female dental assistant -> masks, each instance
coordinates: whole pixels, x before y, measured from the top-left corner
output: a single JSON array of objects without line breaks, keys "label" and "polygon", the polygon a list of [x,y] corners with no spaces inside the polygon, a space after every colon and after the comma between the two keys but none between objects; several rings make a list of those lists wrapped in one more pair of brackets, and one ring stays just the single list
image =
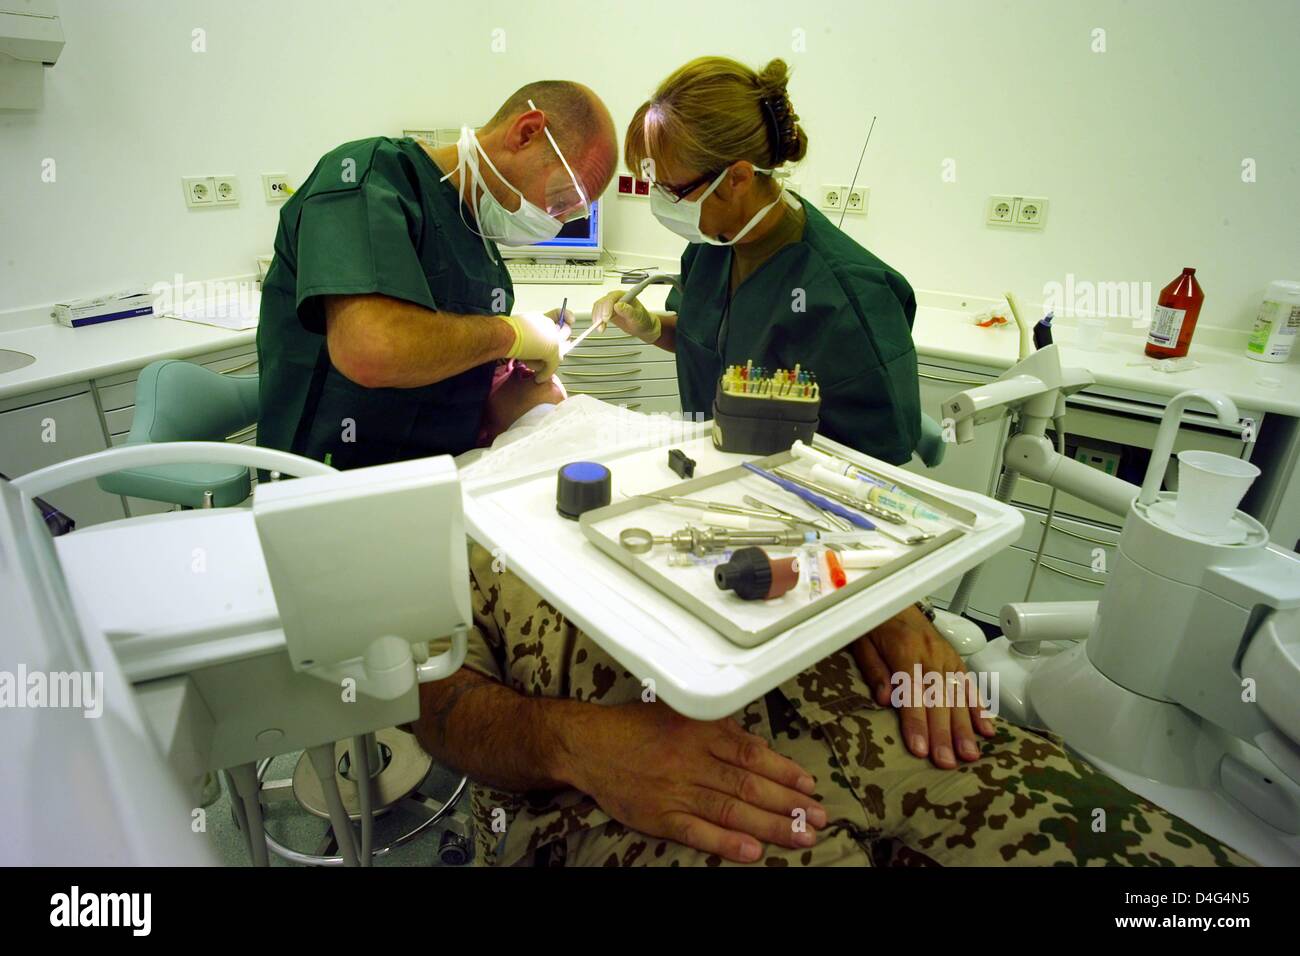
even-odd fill
[{"label": "female dental assistant", "polygon": [[808,142],[786,93],[787,68],[775,59],[760,74],[726,57],[702,57],[676,70],[634,114],[623,149],[628,167],[652,180],[651,205],[658,221],[690,242],[681,258],[682,291],[669,294],[666,313],[652,313],[638,302],[616,305],[622,293],[612,292],[593,306],[593,320],[600,325],[610,320],[630,334],[675,353],[682,411],[711,417],[717,382],[724,368],[732,364],[792,369],[797,364],[816,375],[822,397],[820,433],[891,463],[907,462],[920,436],[920,415],[916,357],[911,335],[916,300],[907,279],[839,230],[810,204],[783,189],[771,175],[781,165],[804,158]]}]

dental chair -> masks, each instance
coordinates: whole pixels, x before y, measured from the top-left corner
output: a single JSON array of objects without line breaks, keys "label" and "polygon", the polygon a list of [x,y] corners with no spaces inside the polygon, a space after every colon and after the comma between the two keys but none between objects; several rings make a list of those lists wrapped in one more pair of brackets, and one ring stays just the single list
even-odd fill
[{"label": "dental chair", "polygon": [[[135,412],[129,437],[123,447],[145,447],[153,443],[231,441],[255,429],[258,412],[258,375],[225,375],[186,361],[162,360],[145,367],[137,382]],[[432,761],[407,733],[390,727],[366,735],[352,744],[342,740],[327,762],[336,766],[336,787],[346,816],[363,822],[363,832],[370,833],[370,819],[400,803],[421,817],[417,825],[372,852],[379,857],[412,840],[440,821],[455,806],[468,784],[462,776],[449,799],[441,804],[416,791],[433,769]],[[220,508],[245,503],[253,489],[248,466],[203,460],[135,467],[101,475],[96,480],[104,492],[174,504],[186,509]],[[251,777],[242,766],[222,770],[237,823],[248,838],[248,793],[257,792],[261,798],[251,812],[261,813],[260,803],[293,797],[312,815],[331,820],[342,855],[307,854],[290,849],[268,836],[267,845],[280,857],[303,864],[336,865],[348,859],[346,835],[338,833],[330,789],[319,782],[327,755],[306,750],[290,781],[265,781],[271,757],[259,759]],[[358,786],[358,769],[363,760],[371,776],[370,790]]]},{"label": "dental chair", "polygon": [[[160,442],[191,441],[228,441],[252,432],[258,417],[258,375],[229,376],[196,364],[178,360],[160,360],[143,369],[137,381],[134,412],[126,446]],[[177,464],[131,469],[100,476],[96,482],[105,493],[170,503],[186,508],[223,507],[242,503],[252,492],[249,470],[245,467],[205,463]]]},{"label": "dental chair", "polygon": [[[998,673],[1002,716],[1028,726],[1047,728],[1118,782],[1262,863],[1300,864],[1300,556],[1270,543],[1266,528],[1236,507],[1250,484],[1248,476],[1233,489],[1202,491],[1194,483],[1218,479],[1199,476],[1180,459],[1179,492],[1160,491],[1183,411],[1191,401],[1207,403],[1224,425],[1238,421],[1236,404],[1218,392],[1190,389],[1167,404],[1141,488],[1060,454],[1067,396],[1092,384],[1090,372],[1061,367],[1055,345],[1032,354],[993,383],[958,393],[943,404],[960,443],[974,439],[974,426],[1015,413],[996,498],[1009,502],[1021,474],[1124,517],[1115,564],[1108,573],[1099,601],[1009,602],[999,612],[1003,635],[965,659],[970,671]],[[980,572],[978,566],[963,577],[948,610],[961,612]],[[1223,474],[1250,474],[1232,457],[1202,451]],[[1057,431],[1058,448],[1046,437],[1049,425]]]}]

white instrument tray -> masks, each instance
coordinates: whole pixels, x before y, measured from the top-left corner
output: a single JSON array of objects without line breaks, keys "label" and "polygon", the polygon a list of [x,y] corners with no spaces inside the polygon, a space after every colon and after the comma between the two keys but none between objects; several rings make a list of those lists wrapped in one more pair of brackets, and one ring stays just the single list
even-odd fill
[{"label": "white instrument tray", "polygon": [[[463,482],[466,525],[471,536],[587,633],[598,644],[679,713],[697,719],[716,719],[730,714],[1014,542],[1022,531],[1023,517],[1016,508],[903,471],[817,435],[815,445],[973,515],[976,520],[959,535],[855,593],[848,594],[754,646],[741,647],[704,620],[607,555],[586,538],[578,522],[560,517],[555,508],[558,461],[539,462],[535,471],[501,480],[476,475]],[[667,465],[667,445],[591,454],[586,457],[611,469],[614,504],[628,495],[659,491],[680,481]],[[696,480],[761,457],[719,452],[707,436],[673,444],[697,462]],[[789,496],[773,485],[761,496],[776,503]]]}]

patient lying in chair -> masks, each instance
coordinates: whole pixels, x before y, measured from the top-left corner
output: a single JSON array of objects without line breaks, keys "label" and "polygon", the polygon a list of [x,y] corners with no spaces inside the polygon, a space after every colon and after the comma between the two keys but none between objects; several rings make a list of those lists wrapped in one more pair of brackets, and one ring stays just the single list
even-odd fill
[{"label": "patient lying in chair", "polygon": [[[918,608],[910,608],[722,721],[689,721],[647,695],[640,681],[482,547],[470,546],[471,596],[475,618],[464,668],[446,680],[421,686],[421,717],[413,727],[426,751],[472,778],[478,862],[502,865],[710,865],[758,862],[771,866],[884,865],[1241,865],[1249,860],[1129,791],[1070,753],[1052,736],[981,715],[975,708],[890,707],[891,674],[921,668],[949,675],[965,671],[961,659]],[[497,447],[526,435],[566,399],[558,381],[538,384],[527,369],[514,364],[499,371],[483,417],[481,444]]]}]

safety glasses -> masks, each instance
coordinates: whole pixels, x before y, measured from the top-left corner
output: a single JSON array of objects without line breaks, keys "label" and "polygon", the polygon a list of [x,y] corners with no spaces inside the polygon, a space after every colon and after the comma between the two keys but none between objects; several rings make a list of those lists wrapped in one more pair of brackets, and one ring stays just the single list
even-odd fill
[{"label": "safety glasses", "polygon": [[685,185],[675,186],[655,181],[652,185],[665,199],[675,204],[684,200],[689,194],[703,185],[711,182],[719,176],[724,170],[718,170],[705,174]]},{"label": "safety glasses", "polygon": [[[560,160],[567,175],[567,180],[557,172],[545,186],[545,213],[555,219],[563,223],[590,216],[590,202],[575,173],[551,133],[549,126],[544,126],[544,133]],[[527,103],[531,109],[536,110],[534,102],[530,99]]]}]

